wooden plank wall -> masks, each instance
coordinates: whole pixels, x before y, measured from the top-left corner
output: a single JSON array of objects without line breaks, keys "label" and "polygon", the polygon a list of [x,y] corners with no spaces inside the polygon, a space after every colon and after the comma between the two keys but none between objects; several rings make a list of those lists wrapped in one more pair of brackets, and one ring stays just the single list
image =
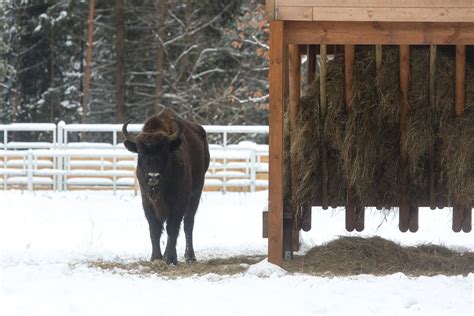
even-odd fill
[{"label": "wooden plank wall", "polygon": [[474,0],[277,0],[267,0],[267,9],[271,19],[300,21],[376,21],[399,22],[474,22]]}]

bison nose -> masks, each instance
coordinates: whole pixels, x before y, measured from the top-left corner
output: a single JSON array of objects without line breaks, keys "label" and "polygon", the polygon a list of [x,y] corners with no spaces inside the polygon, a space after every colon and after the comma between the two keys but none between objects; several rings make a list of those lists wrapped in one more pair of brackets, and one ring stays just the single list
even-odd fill
[{"label": "bison nose", "polygon": [[146,176],[146,180],[149,186],[154,186],[158,185],[160,178],[160,173],[148,173]]}]

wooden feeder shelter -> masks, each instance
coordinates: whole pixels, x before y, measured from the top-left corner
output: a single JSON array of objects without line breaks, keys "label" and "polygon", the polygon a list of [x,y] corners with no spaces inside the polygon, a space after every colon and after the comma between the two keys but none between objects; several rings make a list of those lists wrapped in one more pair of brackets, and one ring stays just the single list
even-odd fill
[{"label": "wooden feeder shelter", "polygon": [[[432,54],[436,54],[436,45],[455,45],[456,74],[455,79],[455,112],[457,116],[463,116],[465,100],[466,45],[474,45],[474,0],[266,0],[267,13],[270,20],[270,68],[269,83],[270,87],[269,144],[269,191],[268,214],[264,214],[264,230],[268,236],[268,254],[270,262],[281,265],[284,258],[290,258],[298,246],[298,236],[302,225],[294,222],[292,210],[284,210],[284,114],[288,105],[290,132],[298,125],[297,117],[301,94],[301,68],[302,54],[307,56],[307,81],[312,82],[315,77],[316,57],[320,55],[320,102],[321,112],[326,108],[326,56],[335,50],[344,51],[345,94],[346,106],[350,111],[352,95],[352,69],[355,57],[355,45],[375,45],[378,60],[384,45],[398,45],[400,54],[399,75],[401,95],[400,114],[400,166],[406,166],[407,160],[404,145],[406,121],[411,106],[408,94],[410,45],[431,45]],[[413,206],[406,193],[406,184],[402,182],[400,188],[399,215],[400,230],[416,232],[418,226],[418,206]],[[362,230],[364,226],[364,207],[356,207],[347,193],[346,209],[346,229]],[[472,208],[458,207],[453,197],[453,230],[470,232]],[[323,150],[322,175],[323,197],[322,208],[329,207],[324,201],[324,183],[328,176]]]}]

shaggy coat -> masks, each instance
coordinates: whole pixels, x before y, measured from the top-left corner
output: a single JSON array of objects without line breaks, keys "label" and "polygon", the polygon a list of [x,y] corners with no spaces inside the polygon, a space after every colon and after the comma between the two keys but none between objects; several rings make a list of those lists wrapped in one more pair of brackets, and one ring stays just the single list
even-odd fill
[{"label": "shaggy coat", "polygon": [[[158,114],[147,119],[141,132],[136,136],[128,135],[127,128],[129,121],[124,124],[122,130],[126,139],[124,145],[130,151],[138,154],[138,162],[136,172],[141,191],[143,207],[149,226],[152,249],[151,260],[163,259],[169,264],[177,264],[176,242],[181,222],[184,218],[184,229],[186,242],[185,257],[186,262],[191,262],[196,260],[193,247],[193,231],[195,214],[198,207],[206,173],[209,163],[209,151],[205,131],[200,125],[185,120],[177,116],[175,112],[167,109]],[[163,256],[160,247],[160,239],[165,222],[168,236],[166,248]]]}]

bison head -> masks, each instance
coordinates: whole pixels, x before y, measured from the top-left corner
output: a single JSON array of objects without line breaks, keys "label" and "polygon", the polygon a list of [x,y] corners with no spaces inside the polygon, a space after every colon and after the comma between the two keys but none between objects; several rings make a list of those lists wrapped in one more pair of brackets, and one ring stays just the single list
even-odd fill
[{"label": "bison head", "polygon": [[159,199],[160,186],[166,174],[170,153],[178,149],[181,143],[180,137],[182,130],[182,126],[179,120],[174,120],[177,126],[176,130],[173,134],[169,135],[165,132],[161,130],[148,132],[144,130],[136,136],[130,135],[126,129],[131,120],[129,120],[122,126],[122,131],[126,139],[124,143],[125,147],[130,151],[138,154],[138,162],[137,169],[139,174],[143,177],[141,183],[150,199],[155,201]]}]

